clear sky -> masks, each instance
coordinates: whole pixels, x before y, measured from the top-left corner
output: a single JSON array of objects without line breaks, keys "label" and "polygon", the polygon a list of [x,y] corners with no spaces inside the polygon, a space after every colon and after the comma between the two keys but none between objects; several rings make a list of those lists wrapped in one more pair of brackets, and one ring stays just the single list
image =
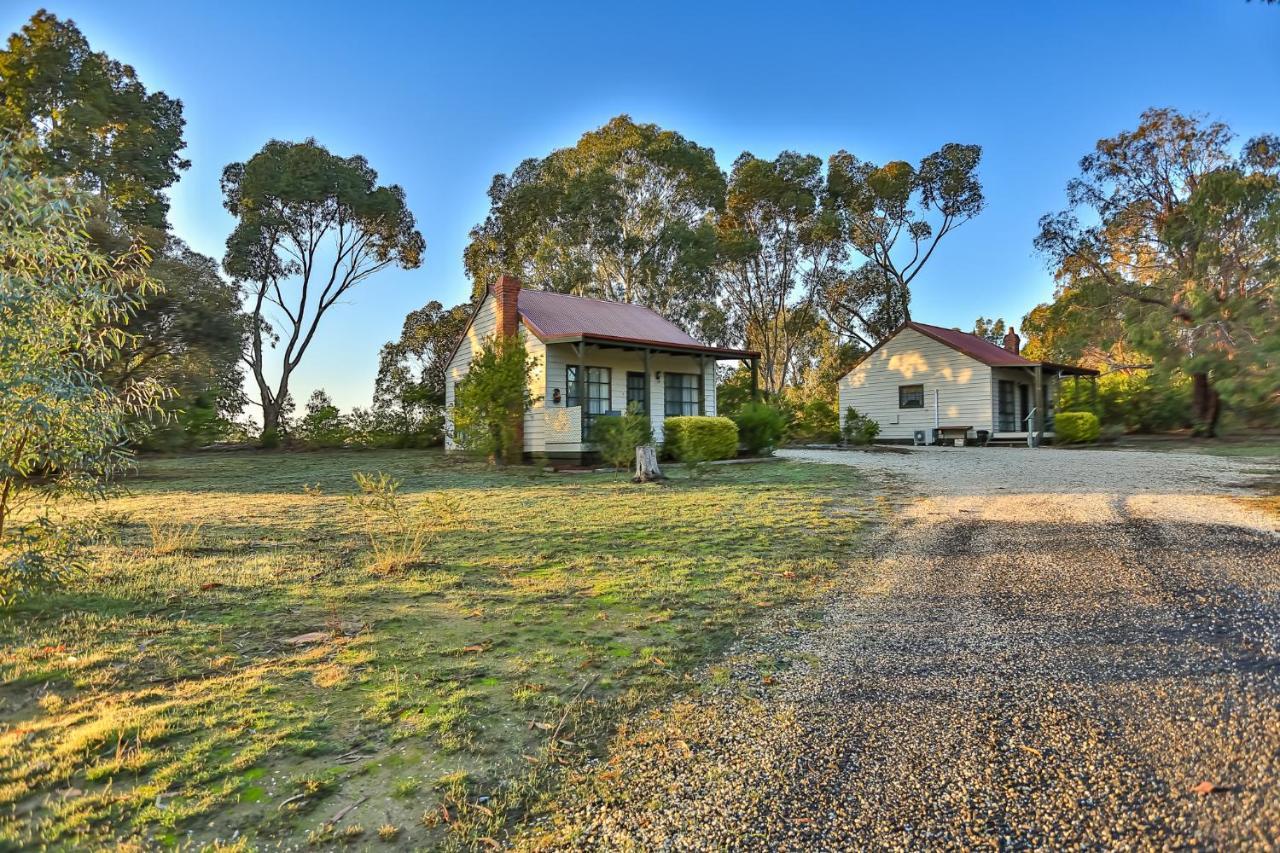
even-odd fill
[{"label": "clear sky", "polygon": [[[918,159],[948,141],[981,144],[987,210],[946,239],[914,287],[913,312],[922,321],[968,328],[978,314],[1016,320],[1052,293],[1052,279],[1031,245],[1039,216],[1064,205],[1064,185],[1096,140],[1132,126],[1147,106],[1170,106],[1224,120],[1242,137],[1280,130],[1280,6],[1235,0],[1123,2],[891,3],[520,3],[240,2],[69,0],[49,3],[50,12],[76,20],[94,47],[134,66],[145,84],[184,101],[189,169],[171,193],[173,230],[197,249],[220,259],[233,222],[221,205],[218,177],[226,163],[249,158],[266,140],[315,138],[338,154],[365,154],[384,182],[401,183],[429,246],[421,269],[389,271],[365,283],[331,314],[296,377],[295,400],[323,385],[343,408],[369,404],[380,345],[397,336],[405,313],[434,298],[451,305],[469,294],[460,258],[470,227],[485,217],[490,179],[524,159],[567,145],[620,112],[673,129],[714,150],[725,170],[742,150],[770,158],[784,148],[825,156],[844,148],[867,160]],[[15,31],[38,6],[2,0],[3,32]]]}]

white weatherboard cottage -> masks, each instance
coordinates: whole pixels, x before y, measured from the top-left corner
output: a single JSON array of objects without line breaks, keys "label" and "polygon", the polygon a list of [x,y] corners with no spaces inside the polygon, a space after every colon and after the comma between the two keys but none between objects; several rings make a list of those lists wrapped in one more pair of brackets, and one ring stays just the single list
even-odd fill
[{"label": "white weatherboard cottage", "polygon": [[1052,435],[1053,405],[1059,383],[1066,377],[1097,377],[1097,370],[1028,359],[1020,355],[1020,340],[1013,329],[1006,334],[1003,347],[967,332],[908,321],[863,357],[853,369],[839,381],[839,405],[842,424],[849,406],[880,424],[879,441],[913,441],[921,431],[929,444],[941,438],[1025,440],[1031,430],[1041,439]]},{"label": "white weatherboard cottage", "polygon": [[452,437],[452,409],[458,384],[464,381],[473,358],[498,334],[517,335],[523,341],[534,365],[529,388],[536,401],[523,422],[523,453],[552,458],[578,458],[594,449],[587,439],[595,415],[623,413],[632,402],[649,415],[656,441],[662,441],[662,423],[667,416],[716,414],[716,363],[722,360],[747,361],[755,371],[759,353],[705,345],[647,307],[522,288],[518,279],[503,275],[480,301],[446,368],[446,450],[458,449]]}]

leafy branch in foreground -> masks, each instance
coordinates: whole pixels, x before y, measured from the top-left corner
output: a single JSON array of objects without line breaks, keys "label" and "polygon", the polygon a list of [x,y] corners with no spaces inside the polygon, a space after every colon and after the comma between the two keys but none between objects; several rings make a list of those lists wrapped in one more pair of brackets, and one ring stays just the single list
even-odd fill
[{"label": "leafy branch in foreground", "polygon": [[85,532],[82,525],[62,524],[54,514],[54,500],[61,497],[92,498],[100,496],[128,469],[133,457],[127,447],[132,424],[155,411],[168,392],[151,378],[113,387],[104,381],[99,369],[132,340],[122,328],[157,287],[144,273],[149,256],[140,246],[111,258],[96,249],[85,232],[87,200],[65,182],[32,176],[27,165],[34,149],[30,141],[0,141],[0,232],[6,236],[0,259],[0,604],[7,605],[38,588],[57,581],[76,565],[77,548]]}]

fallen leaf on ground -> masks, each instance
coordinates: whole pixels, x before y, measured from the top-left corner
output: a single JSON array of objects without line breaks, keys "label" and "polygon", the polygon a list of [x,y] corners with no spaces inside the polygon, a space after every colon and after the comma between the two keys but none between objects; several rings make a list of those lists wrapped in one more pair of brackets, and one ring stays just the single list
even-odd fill
[{"label": "fallen leaf on ground", "polygon": [[223,583],[212,581],[201,584],[199,588],[202,591],[209,591],[223,586]]},{"label": "fallen leaf on ground", "polygon": [[321,642],[327,639],[329,635],[325,632],[315,631],[302,634],[285,639],[284,642],[289,645],[298,646]]},{"label": "fallen leaf on ground", "polygon": [[477,653],[486,651],[486,646],[482,644],[474,644],[463,647],[461,651],[469,653]]},{"label": "fallen leaf on ground", "polygon": [[1229,789],[1205,780],[1195,786],[1192,791],[1203,796],[1215,793],[1223,792]]}]

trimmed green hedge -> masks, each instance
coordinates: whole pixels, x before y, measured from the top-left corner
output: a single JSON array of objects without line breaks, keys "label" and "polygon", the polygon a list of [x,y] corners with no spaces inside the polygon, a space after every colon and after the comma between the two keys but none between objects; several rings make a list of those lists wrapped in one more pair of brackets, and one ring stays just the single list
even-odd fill
[{"label": "trimmed green hedge", "polygon": [[1091,412],[1060,412],[1055,416],[1054,423],[1055,436],[1058,443],[1071,444],[1080,444],[1097,442],[1100,434],[1100,423],[1098,417]]},{"label": "trimmed green hedge", "polygon": [[724,417],[696,416],[679,416],[665,419],[663,427],[665,451],[675,459],[686,462],[701,462],[736,457],[738,443],[738,427],[731,419]]},{"label": "trimmed green hedge", "polygon": [[777,447],[781,442],[786,430],[786,418],[784,412],[777,407],[761,402],[748,402],[742,406],[733,419],[737,425],[739,438],[748,453],[754,455]]}]

